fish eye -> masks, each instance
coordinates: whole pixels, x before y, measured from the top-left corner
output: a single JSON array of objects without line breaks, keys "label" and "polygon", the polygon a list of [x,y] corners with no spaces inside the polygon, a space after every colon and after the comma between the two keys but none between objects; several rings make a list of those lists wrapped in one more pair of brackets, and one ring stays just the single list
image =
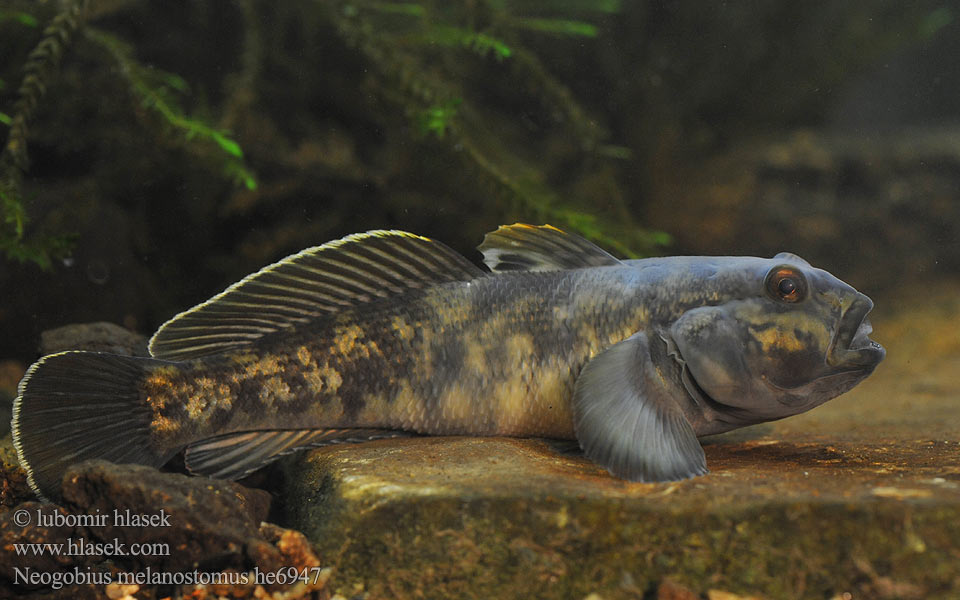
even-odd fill
[{"label": "fish eye", "polygon": [[774,268],[768,273],[765,283],[766,290],[774,299],[788,303],[794,303],[802,301],[807,296],[807,283],[801,272],[790,266],[779,266]]}]

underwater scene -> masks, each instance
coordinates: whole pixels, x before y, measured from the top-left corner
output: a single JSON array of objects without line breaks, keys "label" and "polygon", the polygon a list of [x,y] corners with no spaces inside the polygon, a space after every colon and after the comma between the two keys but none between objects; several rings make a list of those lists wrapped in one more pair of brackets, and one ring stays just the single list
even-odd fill
[{"label": "underwater scene", "polygon": [[0,598],[145,600],[232,599],[917,600],[960,599],[960,60],[960,1],[899,1],[393,0],[0,0]]}]

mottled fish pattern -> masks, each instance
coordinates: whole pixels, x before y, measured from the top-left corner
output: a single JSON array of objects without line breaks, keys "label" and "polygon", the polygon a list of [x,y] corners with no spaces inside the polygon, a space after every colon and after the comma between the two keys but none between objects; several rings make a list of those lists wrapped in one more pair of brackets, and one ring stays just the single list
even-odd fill
[{"label": "mottled fish pattern", "polygon": [[697,437],[802,412],[854,386],[884,357],[882,348],[867,338],[870,300],[825,272],[786,252],[772,259],[741,257],[686,257],[620,261],[583,239],[551,227],[516,224],[489,234],[480,249],[491,272],[483,271],[438,242],[403,232],[374,231],[309,249],[262,270],[165,324],[151,340],[152,360],[75,351],[44,357],[28,371],[15,404],[13,428],[17,452],[38,495],[57,496],[61,476],[69,465],[91,457],[159,466],[186,447],[186,465],[195,473],[238,478],[287,452],[310,446],[407,434],[532,436],[578,439],[588,456],[618,476],[639,481],[673,480],[707,472]]}]

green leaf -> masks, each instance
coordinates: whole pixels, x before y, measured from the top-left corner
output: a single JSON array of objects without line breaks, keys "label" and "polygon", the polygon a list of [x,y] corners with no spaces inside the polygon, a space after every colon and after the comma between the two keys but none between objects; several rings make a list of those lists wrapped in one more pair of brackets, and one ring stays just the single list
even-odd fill
[{"label": "green leaf", "polygon": [[467,43],[477,53],[484,56],[489,52],[493,52],[495,57],[499,60],[512,56],[512,51],[509,46],[499,40],[482,33],[475,33]]},{"label": "green leaf", "polygon": [[238,158],[243,158],[243,153],[239,144],[233,140],[228,138],[220,132],[215,131],[211,131],[210,135],[215,142],[225,151],[229,154]]},{"label": "green leaf", "polygon": [[597,27],[589,23],[579,21],[559,19],[531,18],[520,18],[512,21],[513,25],[520,28],[541,32],[572,36],[591,37],[597,37]]},{"label": "green leaf", "polygon": [[0,112],[0,123],[4,124],[9,126],[12,122],[12,118],[7,114],[3,112]]},{"label": "green leaf", "polygon": [[417,128],[421,135],[425,136],[431,133],[442,139],[451,125],[452,120],[456,116],[458,108],[462,101],[459,97],[440,104],[429,107],[418,114],[416,118]]},{"label": "green leaf", "polygon": [[238,161],[231,161],[226,164],[224,168],[224,174],[236,184],[241,185],[245,188],[251,191],[255,190],[258,185],[254,175],[244,167],[242,163]]},{"label": "green leaf", "polygon": [[17,196],[6,189],[6,185],[0,188],[0,212],[2,212],[3,222],[7,225],[12,226],[15,241],[21,240],[23,236],[25,226],[27,221],[27,217],[22,203]]},{"label": "green leaf", "polygon": [[31,14],[19,11],[6,11],[0,10],[0,22],[8,20],[12,20],[29,27],[36,27],[40,25],[38,19]]},{"label": "green leaf", "polygon": [[462,46],[470,49],[483,57],[492,52],[498,61],[512,56],[513,52],[509,46],[500,40],[489,35],[451,26],[434,26],[421,39],[426,42],[447,46]]},{"label": "green leaf", "polygon": [[39,22],[34,16],[27,13],[21,13],[16,13],[15,19],[20,23],[26,26],[31,27],[39,27]]},{"label": "green leaf", "polygon": [[189,92],[189,84],[180,76],[176,74],[155,69],[151,69],[157,76],[158,81],[164,85],[180,92],[185,93]]}]

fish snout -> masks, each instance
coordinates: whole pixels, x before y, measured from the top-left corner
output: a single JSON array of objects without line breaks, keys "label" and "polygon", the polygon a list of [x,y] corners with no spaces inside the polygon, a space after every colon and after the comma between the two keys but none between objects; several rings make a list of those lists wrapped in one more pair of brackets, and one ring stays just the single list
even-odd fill
[{"label": "fish snout", "polygon": [[874,305],[872,300],[864,294],[856,292],[854,299],[841,316],[840,323],[827,356],[827,362],[830,366],[843,370],[850,370],[873,369],[885,356],[885,349],[879,344],[868,337],[873,330],[867,315],[872,309]]}]

